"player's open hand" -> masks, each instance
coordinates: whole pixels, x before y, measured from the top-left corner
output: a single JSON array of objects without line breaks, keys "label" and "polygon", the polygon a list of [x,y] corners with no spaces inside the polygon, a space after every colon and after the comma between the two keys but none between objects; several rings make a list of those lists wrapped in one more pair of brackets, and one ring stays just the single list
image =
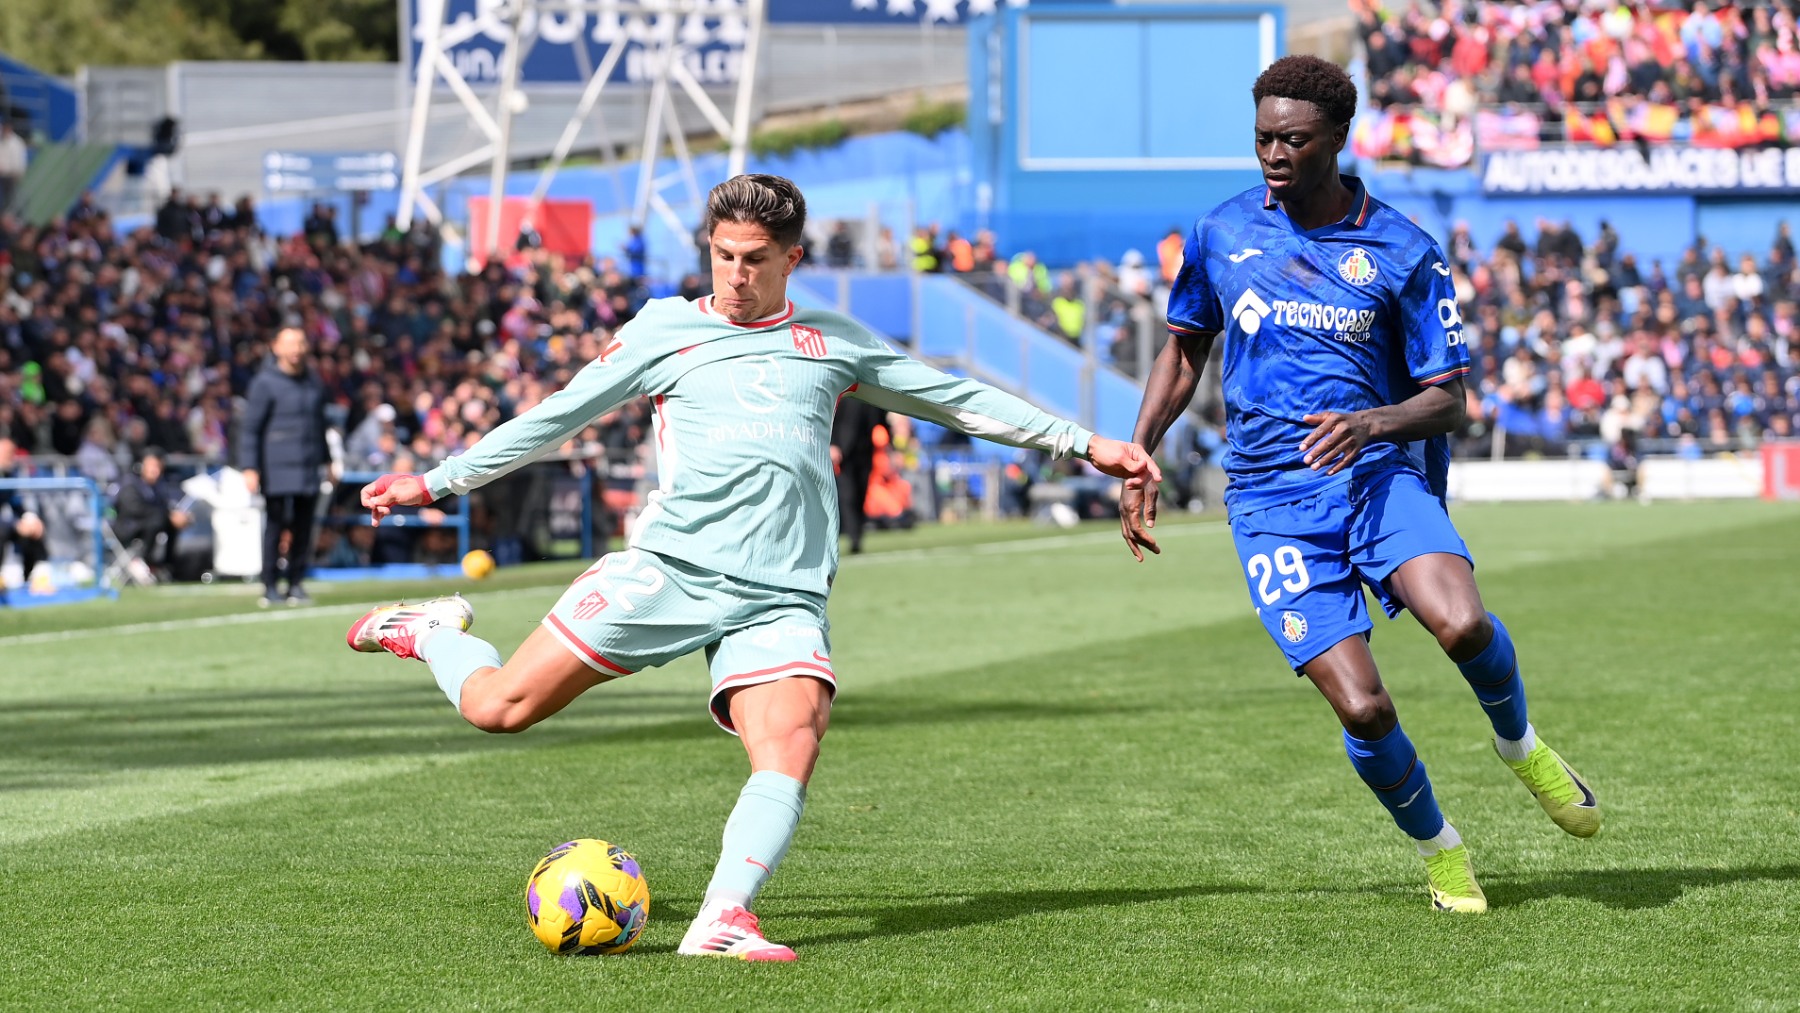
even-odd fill
[{"label": "player's open hand", "polygon": [[377,524],[396,507],[428,506],[434,499],[421,476],[408,474],[385,474],[364,487],[361,492],[361,504],[371,511],[371,524]]},{"label": "player's open hand", "polygon": [[1098,470],[1112,477],[1128,480],[1145,479],[1154,482],[1161,482],[1162,476],[1159,467],[1145,450],[1139,444],[1122,442],[1095,435],[1090,440],[1088,454],[1089,460]]},{"label": "player's open hand", "polygon": [[1143,548],[1155,554],[1160,554],[1160,548],[1150,532],[1155,524],[1158,494],[1158,484],[1129,478],[1122,489],[1119,505],[1123,537],[1137,561],[1143,562]]},{"label": "player's open hand", "polygon": [[1315,471],[1326,469],[1326,475],[1335,475],[1354,461],[1371,439],[1371,422],[1364,413],[1323,412],[1305,415],[1302,422],[1316,427],[1303,440],[1299,446],[1305,464]]}]

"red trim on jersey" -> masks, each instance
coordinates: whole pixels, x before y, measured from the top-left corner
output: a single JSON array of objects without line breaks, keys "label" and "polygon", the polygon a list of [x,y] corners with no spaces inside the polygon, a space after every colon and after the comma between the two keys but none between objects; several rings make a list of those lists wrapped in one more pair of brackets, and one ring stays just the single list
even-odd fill
[{"label": "red trim on jersey", "polygon": [[1414,381],[1422,387],[1436,386],[1450,380],[1464,376],[1470,372],[1470,366],[1458,366],[1447,371]]},{"label": "red trim on jersey", "polygon": [[711,305],[714,297],[710,295],[695,301],[702,312],[718,318],[735,326],[748,329],[769,327],[785,322],[795,314],[795,306],[791,301],[785,302],[785,312],[775,317],[757,321],[741,322],[733,320],[716,311]]},{"label": "red trim on jersey", "polygon": [[545,617],[565,639],[565,643],[576,647],[590,660],[606,669],[621,675],[631,675],[631,671],[612,662],[595,651],[565,625],[553,612]]},{"label": "red trim on jersey", "polygon": [[1200,329],[1186,327],[1167,320],[1166,325],[1168,330],[1183,334],[1189,334],[1198,335],[1207,333]]},{"label": "red trim on jersey", "polygon": [[667,444],[665,438],[667,422],[664,406],[665,395],[659,394],[653,398],[654,409],[657,416],[656,433],[658,450],[663,450]]},{"label": "red trim on jersey", "polygon": [[1362,206],[1353,224],[1357,227],[1361,227],[1366,224],[1370,216],[1372,209],[1372,198],[1365,185]]}]

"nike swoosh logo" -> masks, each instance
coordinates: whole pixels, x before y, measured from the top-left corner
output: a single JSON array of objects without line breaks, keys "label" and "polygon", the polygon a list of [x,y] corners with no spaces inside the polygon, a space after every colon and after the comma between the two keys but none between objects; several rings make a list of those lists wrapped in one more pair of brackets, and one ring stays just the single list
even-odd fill
[{"label": "nike swoosh logo", "polygon": [[1263,252],[1259,249],[1253,248],[1248,248],[1241,252],[1229,255],[1228,258],[1233,264],[1240,264],[1251,257],[1259,255]]},{"label": "nike swoosh logo", "polygon": [[1482,706],[1487,708],[1496,707],[1509,702],[1513,697],[1510,695],[1497,701],[1487,702],[1482,702]]},{"label": "nike swoosh logo", "polygon": [[830,658],[815,651],[812,654],[813,658],[822,663],[829,663]]},{"label": "nike swoosh logo", "polygon": [[1406,808],[1421,795],[1425,787],[1422,786],[1414,792],[1412,796],[1408,798],[1406,802],[1400,803],[1395,808]]},{"label": "nike swoosh logo", "polygon": [[1562,764],[1564,770],[1570,777],[1572,781],[1581,791],[1584,799],[1580,806],[1586,808],[1593,808],[1597,806],[1597,799],[1588,787],[1566,764]]}]

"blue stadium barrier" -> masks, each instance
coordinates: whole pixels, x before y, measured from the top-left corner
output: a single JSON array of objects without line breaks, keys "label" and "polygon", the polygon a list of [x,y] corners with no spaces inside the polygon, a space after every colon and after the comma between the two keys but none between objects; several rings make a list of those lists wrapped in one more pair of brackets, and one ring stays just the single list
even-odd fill
[{"label": "blue stadium barrier", "polygon": [[888,340],[955,373],[969,375],[1016,393],[1047,411],[1071,419],[1113,438],[1128,438],[1135,424],[1143,393],[1137,382],[1099,361],[1090,362],[1083,350],[1013,315],[1003,307],[951,276],[812,271],[795,273],[792,292],[797,303],[845,312]]},{"label": "blue stadium barrier", "polygon": [[[457,535],[457,562],[449,564],[422,564],[400,563],[353,567],[313,566],[309,579],[325,582],[341,582],[378,579],[385,580],[427,579],[460,574],[460,559],[470,551],[470,527],[466,497],[454,497],[444,510],[443,521],[431,522],[415,514],[391,514],[382,521],[382,526],[400,529],[415,528],[445,528],[454,530]],[[344,473],[339,484],[340,488],[358,487],[382,477],[379,473]],[[332,519],[322,511],[317,523],[324,524]],[[366,523],[366,513],[361,519]]]},{"label": "blue stadium barrier", "polygon": [[[0,606],[15,608],[80,602],[102,597],[117,598],[118,590],[105,584],[103,577],[106,565],[105,524],[106,498],[95,481],[84,477],[61,478],[22,478],[0,479],[0,493],[15,491],[50,492],[82,491],[88,493],[89,511],[86,518],[93,545],[93,577],[91,586],[61,587],[47,594],[31,594],[28,587],[13,589],[0,596]],[[49,560],[53,567],[61,561]]]}]

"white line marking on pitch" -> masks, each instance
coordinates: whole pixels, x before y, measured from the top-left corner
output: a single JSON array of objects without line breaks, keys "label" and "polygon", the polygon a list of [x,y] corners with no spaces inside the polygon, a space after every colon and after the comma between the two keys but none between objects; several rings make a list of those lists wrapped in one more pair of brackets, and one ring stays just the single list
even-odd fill
[{"label": "white line marking on pitch", "polygon": [[[304,619],[355,616],[367,610],[368,605],[342,605],[283,609],[279,611],[253,612],[173,620],[14,635],[0,638],[0,647],[6,647],[58,642],[89,637],[164,632],[277,622]],[[542,594],[546,587],[529,587],[471,594],[478,599],[505,597],[528,592]]]},{"label": "white line marking on pitch", "polygon": [[[0,636],[0,648],[60,642],[84,638],[215,628],[317,618],[354,616],[366,610],[366,605],[341,605],[240,613],[184,619]],[[1026,538],[884,552],[849,558],[845,564],[860,567],[962,556],[1015,554],[1122,540],[1118,530],[1034,538]],[[1176,525],[1155,533],[1160,540],[1183,534],[1203,533],[1216,534],[1227,530],[1225,523]],[[547,594],[553,584],[499,591],[470,593],[476,600],[527,594]]]},{"label": "white line marking on pitch", "polygon": [[[845,566],[862,566],[958,556],[1010,554],[1103,543],[1110,541],[1119,543],[1120,552],[1128,555],[1121,532],[1115,528],[1106,531],[1036,538],[1025,538],[991,542],[979,542],[963,545],[901,550],[850,557],[843,562]],[[1201,533],[1216,534],[1229,530],[1225,523],[1200,523],[1171,526],[1153,533],[1159,541],[1176,535]]]}]

